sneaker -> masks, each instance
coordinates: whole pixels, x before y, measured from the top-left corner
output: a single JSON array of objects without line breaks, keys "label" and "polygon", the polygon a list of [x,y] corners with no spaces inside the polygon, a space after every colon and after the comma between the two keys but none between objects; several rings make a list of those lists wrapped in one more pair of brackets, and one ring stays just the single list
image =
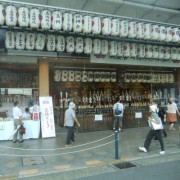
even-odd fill
[{"label": "sneaker", "polygon": [[140,151],[147,152],[146,148],[144,147],[139,147],[139,149]]},{"label": "sneaker", "polygon": [[71,147],[73,145],[69,144],[66,144],[66,147]]},{"label": "sneaker", "polygon": [[160,151],[160,154],[163,155],[165,154],[165,151]]},{"label": "sneaker", "polygon": [[18,142],[20,143],[25,142],[23,141],[25,140],[21,140],[21,141]]}]

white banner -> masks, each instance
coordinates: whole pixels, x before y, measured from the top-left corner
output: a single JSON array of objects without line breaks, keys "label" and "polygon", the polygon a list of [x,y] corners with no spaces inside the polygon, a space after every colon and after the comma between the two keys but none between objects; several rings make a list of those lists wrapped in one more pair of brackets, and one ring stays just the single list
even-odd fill
[{"label": "white banner", "polygon": [[57,136],[56,135],[55,132],[54,115],[53,110],[52,97],[48,97],[50,96],[46,97],[39,97],[40,108],[41,116],[41,126],[42,138],[53,137]]}]

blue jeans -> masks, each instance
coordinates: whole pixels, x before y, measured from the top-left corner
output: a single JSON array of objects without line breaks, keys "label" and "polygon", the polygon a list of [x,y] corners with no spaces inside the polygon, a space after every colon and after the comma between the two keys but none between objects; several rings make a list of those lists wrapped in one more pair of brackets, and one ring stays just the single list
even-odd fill
[{"label": "blue jeans", "polygon": [[71,141],[74,142],[75,141],[74,138],[74,126],[66,126],[67,130],[68,130],[67,135],[66,144],[69,145]]},{"label": "blue jeans", "polygon": [[115,129],[119,129],[120,128],[121,130],[122,126],[122,116],[116,116],[114,117],[113,128]]}]

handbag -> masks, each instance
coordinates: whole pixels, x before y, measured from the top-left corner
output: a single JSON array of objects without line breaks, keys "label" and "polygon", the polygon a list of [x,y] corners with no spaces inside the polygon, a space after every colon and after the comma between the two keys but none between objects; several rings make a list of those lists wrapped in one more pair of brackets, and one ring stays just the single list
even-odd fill
[{"label": "handbag", "polygon": [[155,130],[159,130],[163,129],[163,126],[161,120],[159,124],[155,123],[151,121],[150,123],[151,123],[153,129]]},{"label": "handbag", "polygon": [[19,134],[23,135],[24,133],[25,135],[26,129],[22,124],[19,129]]}]

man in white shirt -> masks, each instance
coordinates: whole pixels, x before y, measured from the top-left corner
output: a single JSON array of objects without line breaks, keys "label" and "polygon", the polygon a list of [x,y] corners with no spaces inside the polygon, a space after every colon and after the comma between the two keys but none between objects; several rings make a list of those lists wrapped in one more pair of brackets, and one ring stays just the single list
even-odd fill
[{"label": "man in white shirt", "polygon": [[[13,113],[14,125],[14,129],[15,131],[18,127],[19,126],[23,124],[22,119],[22,112],[20,108],[19,107],[19,103],[16,101],[14,104]],[[16,143],[17,139],[18,129],[15,134],[13,136],[13,143]],[[19,141],[20,143],[24,141],[23,139],[23,135],[21,134],[19,134]]]}]

